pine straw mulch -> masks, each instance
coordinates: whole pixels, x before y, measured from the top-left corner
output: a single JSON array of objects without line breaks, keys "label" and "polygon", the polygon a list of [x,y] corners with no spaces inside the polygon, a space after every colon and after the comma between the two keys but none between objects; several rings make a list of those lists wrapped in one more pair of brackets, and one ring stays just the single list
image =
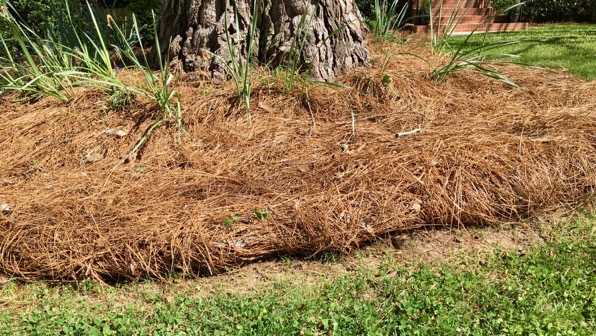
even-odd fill
[{"label": "pine straw mulch", "polygon": [[[191,136],[177,143],[175,127],[159,129],[136,160],[118,165],[149,125],[146,118],[155,107],[148,102],[136,101],[128,112],[106,111],[104,98],[93,92],[80,92],[75,101],[67,105],[48,99],[29,105],[12,102],[10,97],[1,98],[0,132],[0,204],[7,203],[11,209],[0,213],[0,272],[27,280],[43,279],[69,281],[91,278],[100,281],[160,277],[173,270],[195,275],[212,274],[242,263],[281,254],[314,254],[326,250],[348,251],[382,235],[427,226],[461,226],[519,221],[547,209],[585,204],[596,188],[596,82],[585,82],[563,72],[513,67],[503,69],[521,88],[512,88],[473,73],[458,73],[442,84],[428,79],[428,66],[414,58],[401,55],[392,57],[384,70],[381,60],[340,80],[354,89],[339,89],[313,84],[290,95],[282,94],[279,80],[269,75],[258,75],[252,100],[254,123],[248,123],[245,109],[238,103],[229,84],[214,85],[186,76],[178,85],[184,100],[184,123]],[[271,215],[265,222],[255,218],[252,211],[267,209]],[[244,218],[229,227],[221,223],[233,213]],[[421,127],[420,133],[398,138],[395,133]],[[385,72],[394,77],[390,88],[380,83]],[[106,135],[105,130],[125,130],[128,136]],[[381,59],[385,46],[375,45],[374,51]],[[408,52],[426,52],[414,42]],[[356,117],[353,135],[350,114]]]}]

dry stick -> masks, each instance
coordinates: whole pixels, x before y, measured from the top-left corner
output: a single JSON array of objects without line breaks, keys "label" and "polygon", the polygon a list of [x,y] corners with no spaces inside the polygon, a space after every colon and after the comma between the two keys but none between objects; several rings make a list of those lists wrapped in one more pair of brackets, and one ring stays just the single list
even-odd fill
[{"label": "dry stick", "polygon": [[423,130],[419,127],[417,127],[417,128],[410,131],[402,132],[400,132],[396,133],[396,137],[400,138],[401,137],[412,135],[416,134],[422,131]]}]

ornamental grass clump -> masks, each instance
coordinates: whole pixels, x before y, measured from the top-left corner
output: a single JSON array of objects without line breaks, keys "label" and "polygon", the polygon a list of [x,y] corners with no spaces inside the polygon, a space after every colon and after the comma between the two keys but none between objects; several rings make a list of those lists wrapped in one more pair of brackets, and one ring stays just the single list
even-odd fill
[{"label": "ornamental grass clump", "polygon": [[[178,140],[183,135],[181,97],[173,87],[175,77],[157,52],[158,71],[153,71],[144,48],[138,22],[133,14],[132,25],[128,33],[116,23],[112,16],[106,15],[104,20],[100,20],[92,6],[87,2],[88,26],[72,11],[68,0],[64,0],[59,10],[66,14],[63,20],[58,20],[55,26],[42,37],[16,18],[13,14],[14,9],[8,1],[1,13],[10,28],[10,39],[6,36],[0,35],[0,41],[3,51],[0,55],[0,62],[3,66],[0,72],[0,93],[17,92],[23,98],[34,101],[46,97],[53,97],[65,102],[72,100],[74,90],[78,88],[96,90],[108,95],[112,105],[119,106],[137,95],[153,101],[157,104],[157,111],[154,115],[154,122],[133,148],[126,158],[132,158],[146,142],[150,135],[160,126],[171,121],[175,123],[179,131]],[[139,72],[144,80],[142,85],[125,82],[117,75],[122,68]],[[156,50],[160,50],[155,14],[153,17],[153,30]],[[9,45],[16,45],[22,57],[17,58],[11,54]]]}]

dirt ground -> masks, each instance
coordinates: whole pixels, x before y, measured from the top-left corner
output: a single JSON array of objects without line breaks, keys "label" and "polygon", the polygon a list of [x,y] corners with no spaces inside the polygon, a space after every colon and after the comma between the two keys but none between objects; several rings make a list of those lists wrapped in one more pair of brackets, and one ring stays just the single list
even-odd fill
[{"label": "dirt ground", "polygon": [[376,272],[380,278],[395,276],[396,269],[417,267],[422,263],[429,265],[442,265],[460,260],[462,256],[475,260],[482,260],[483,256],[495,250],[499,250],[517,253],[546,243],[549,237],[543,230],[545,226],[553,226],[565,220],[572,220],[573,215],[560,211],[533,222],[504,225],[497,227],[454,228],[450,229],[419,229],[392,237],[385,238],[347,255],[332,254],[314,257],[302,257],[290,256],[252,263],[213,277],[199,278],[189,280],[179,279],[163,285],[160,290],[171,294],[197,289],[197,294],[214,293],[251,293],[269,287],[275,283],[293,281],[314,284],[348,274],[363,270]]}]

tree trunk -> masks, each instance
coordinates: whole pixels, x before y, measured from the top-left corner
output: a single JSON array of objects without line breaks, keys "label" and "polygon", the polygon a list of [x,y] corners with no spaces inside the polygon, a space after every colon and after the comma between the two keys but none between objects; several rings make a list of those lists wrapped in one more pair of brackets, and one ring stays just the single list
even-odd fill
[{"label": "tree trunk", "polygon": [[[354,0],[257,0],[257,27],[254,39],[252,62],[277,67],[287,59],[297,35],[303,32],[304,46],[300,53],[300,63],[302,71],[309,71],[311,77],[320,80],[328,81],[354,66],[368,61],[368,50],[365,44],[366,29],[359,11]],[[253,0],[163,0],[159,36],[163,56],[168,56],[172,65],[181,67],[186,71],[200,71],[211,76],[222,78],[228,76],[225,63],[230,63],[228,41],[242,58],[246,58],[248,49],[246,41],[249,37],[253,10]],[[236,12],[238,17],[239,35],[236,31]],[[229,42],[224,29],[228,29]],[[305,12],[305,20],[301,20]]]}]

